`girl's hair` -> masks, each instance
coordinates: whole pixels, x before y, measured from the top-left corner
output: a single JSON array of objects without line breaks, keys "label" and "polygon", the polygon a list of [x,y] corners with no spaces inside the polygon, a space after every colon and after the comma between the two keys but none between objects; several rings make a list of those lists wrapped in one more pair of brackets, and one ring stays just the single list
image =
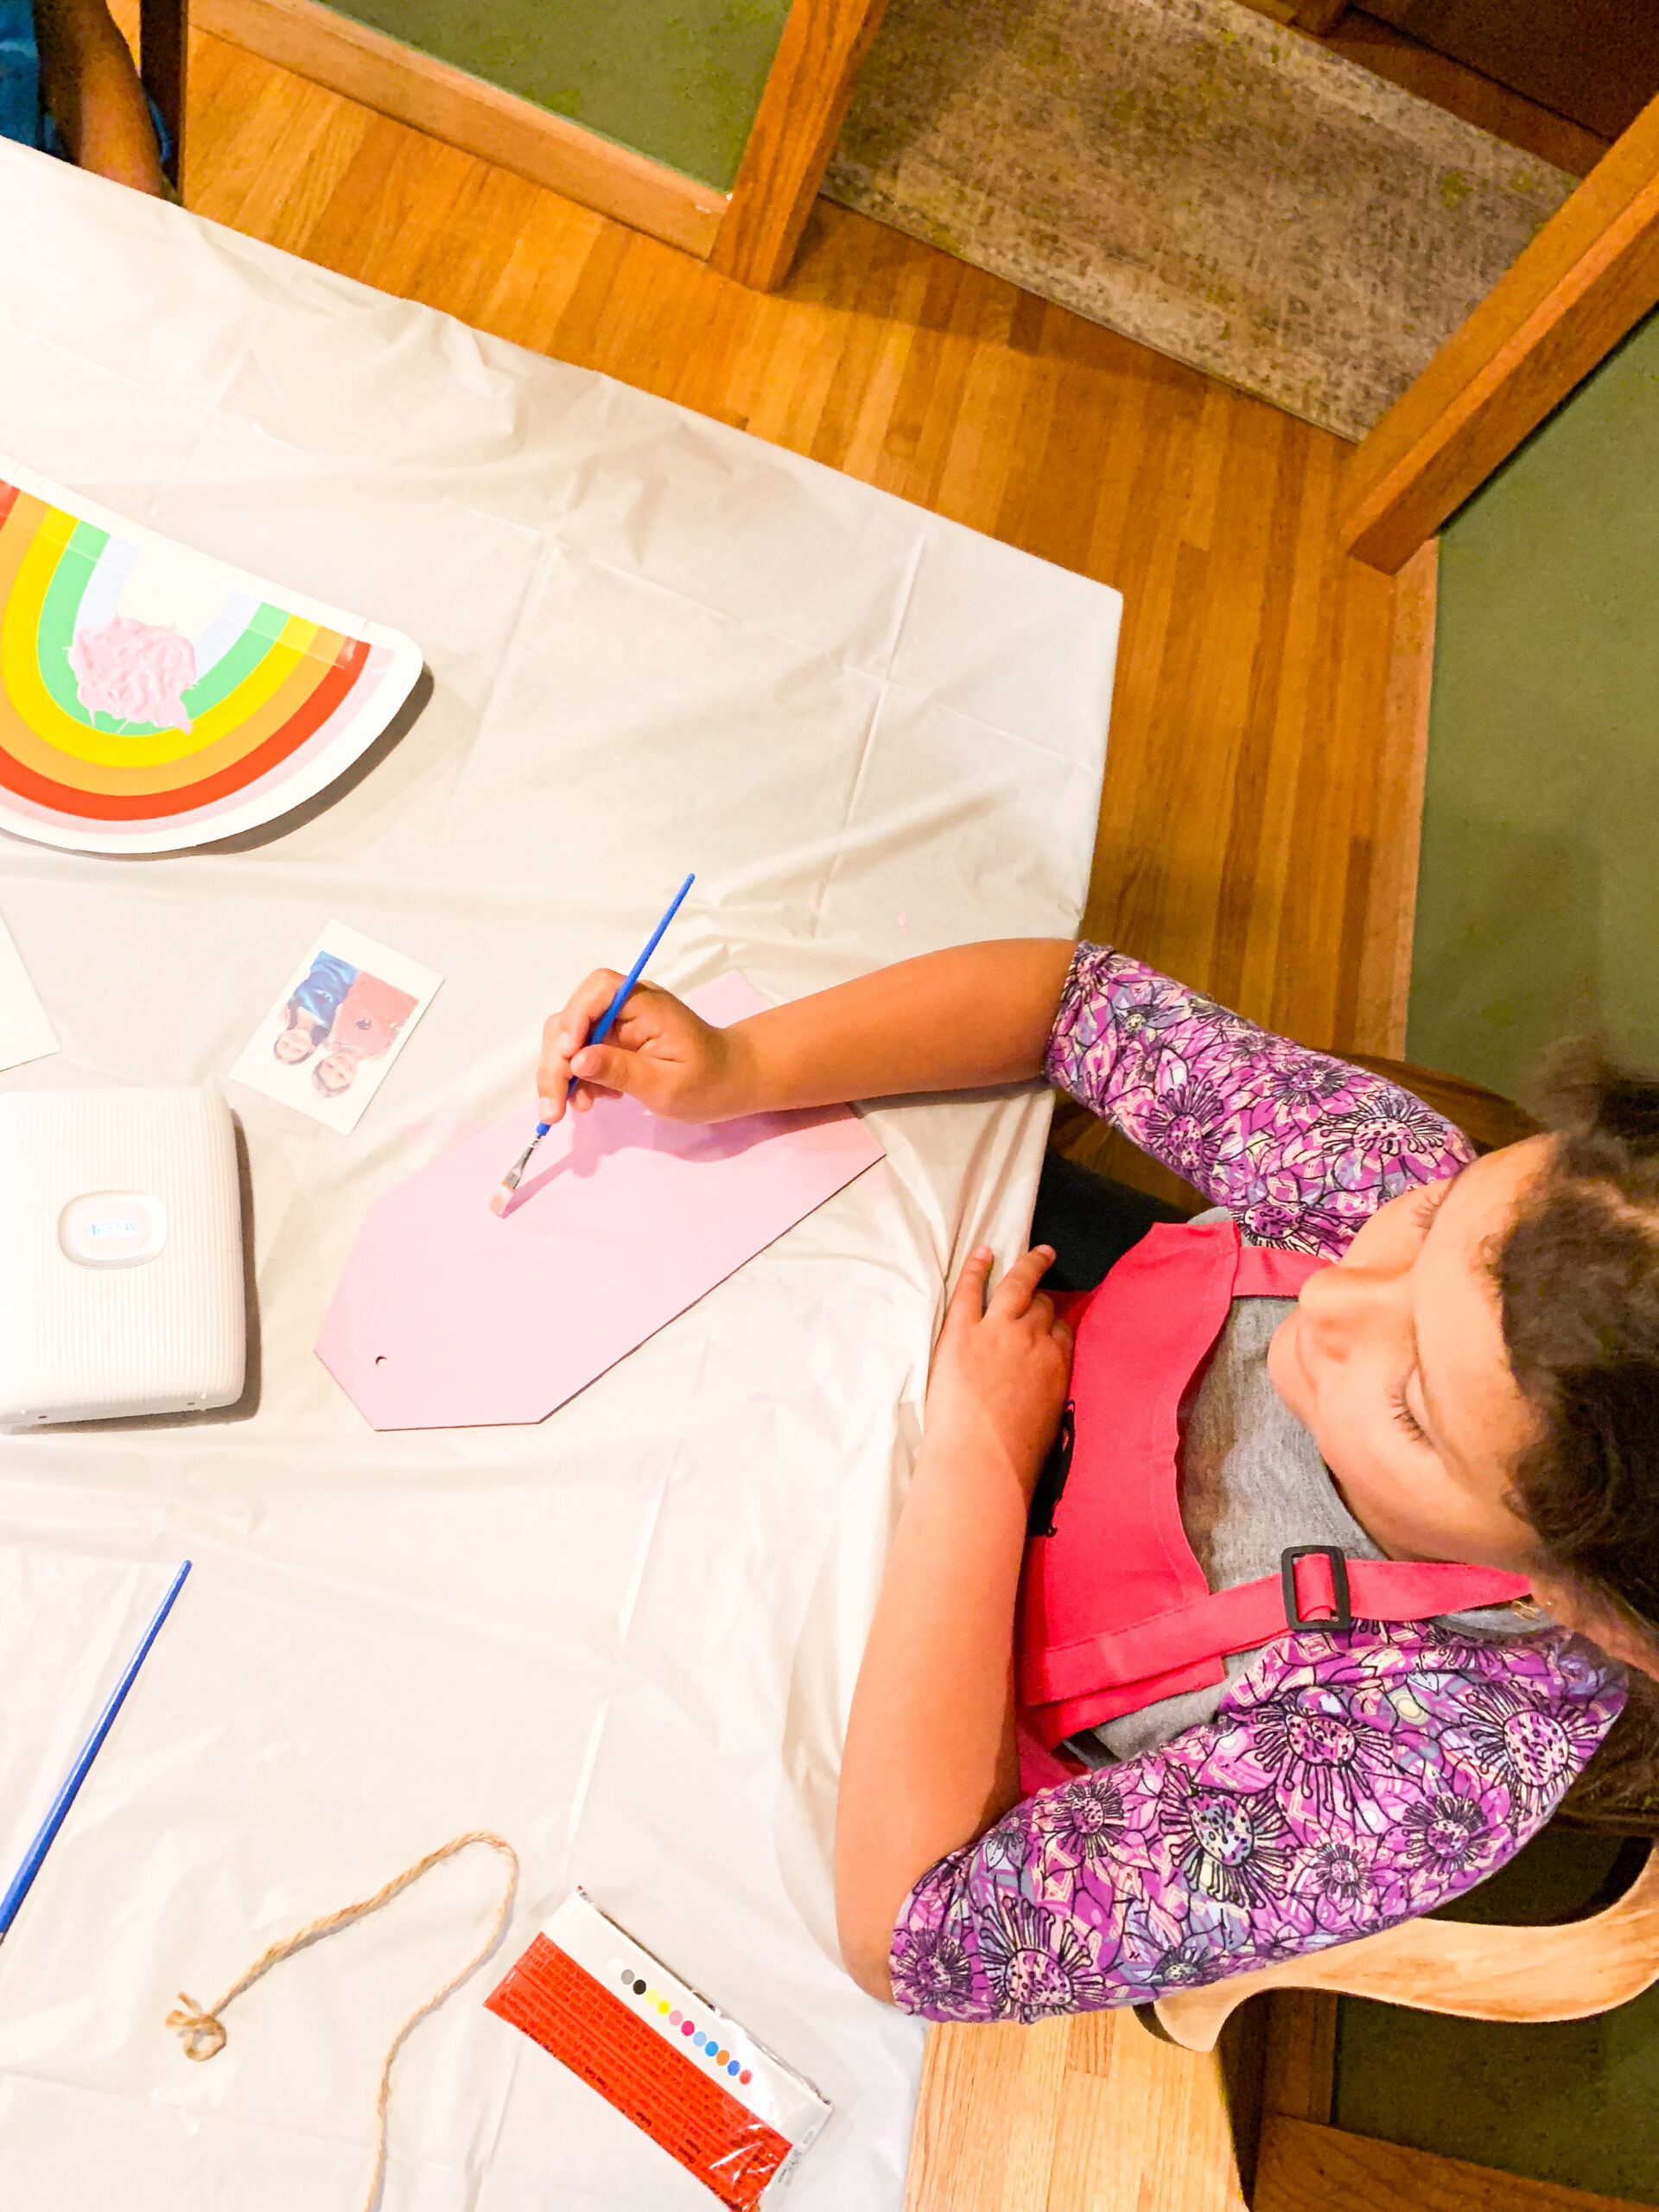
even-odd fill
[{"label": "girl's hair", "polygon": [[[1617,1064],[1598,1044],[1568,1048],[1553,1062],[1543,1103],[1557,1137],[1551,1160],[1503,1241],[1495,1262],[1505,1345],[1516,1378],[1539,1419],[1538,1435],[1515,1469],[1516,1503],[1540,1538],[1540,1566],[1576,1583],[1596,1604],[1610,1607],[1659,1652],[1659,1082]],[[1569,1815],[1605,1827],[1659,1834],[1659,1686],[1633,1672],[1625,1711],[1563,1807]]]}]

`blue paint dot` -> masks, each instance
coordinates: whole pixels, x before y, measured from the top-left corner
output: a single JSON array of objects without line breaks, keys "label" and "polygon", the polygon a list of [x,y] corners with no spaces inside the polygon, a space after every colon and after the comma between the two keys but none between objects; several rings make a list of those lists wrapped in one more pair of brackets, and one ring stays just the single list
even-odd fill
[{"label": "blue paint dot", "polygon": [[734,2076],[737,2075],[740,2070],[740,2062],[734,2058],[728,2062],[726,2069],[728,2075]]},{"label": "blue paint dot", "polygon": [[706,2038],[700,2031],[693,2036],[693,2047],[700,2050],[704,2047]]}]

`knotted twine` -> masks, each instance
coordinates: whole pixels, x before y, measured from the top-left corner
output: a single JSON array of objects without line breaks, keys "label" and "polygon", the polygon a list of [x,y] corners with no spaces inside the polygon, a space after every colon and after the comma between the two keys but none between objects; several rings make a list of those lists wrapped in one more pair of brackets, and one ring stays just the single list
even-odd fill
[{"label": "knotted twine", "polygon": [[387,2121],[391,2072],[397,2053],[414,2028],[458,1988],[492,1953],[504,1931],[516,1893],[519,1864],[514,1849],[502,1836],[489,1831],[473,1831],[458,1836],[429,1853],[389,1881],[374,1895],[311,1922],[289,1938],[270,1946],[212,2007],[204,2009],[185,1993],[179,1993],[179,2008],[168,2014],[165,2025],[181,2035],[185,2056],[200,2063],[210,2060],[224,2048],[228,2037],[219,2017],[232,2002],[283,1960],[384,1907],[435,1866],[474,1844],[486,1845],[506,1859],[508,1871],[505,1886],[488,1935],[481,1947],[454,1976],[410,2014],[395,2033],[383,2063],[378,2088],[373,2169],[364,2211],[373,2212],[379,2196],[387,2157]]}]

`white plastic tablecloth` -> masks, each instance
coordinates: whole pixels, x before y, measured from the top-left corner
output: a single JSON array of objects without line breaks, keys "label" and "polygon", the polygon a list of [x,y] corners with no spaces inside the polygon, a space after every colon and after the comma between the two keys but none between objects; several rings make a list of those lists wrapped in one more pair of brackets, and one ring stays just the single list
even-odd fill
[{"label": "white plastic tablecloth", "polygon": [[1014,1250],[1025,1233],[1048,1113],[1039,1090],[873,1110],[888,1158],[539,1427],[374,1434],[315,1357],[311,1343],[366,1204],[469,1126],[529,1102],[540,1020],[592,964],[624,962],[687,868],[700,880],[652,972],[683,988],[735,966],[775,1001],[949,942],[1074,929],[1087,883],[1114,665],[1116,594],[671,404],[518,349],[0,143],[0,449],[161,531],[409,632],[424,648],[432,696],[396,749],[315,818],[249,850],[123,862],[0,840],[0,904],[64,1046],[0,1085],[215,1082],[321,925],[336,917],[442,971],[444,988],[352,1138],[236,1089],[252,1179],[259,1382],[251,1414],[0,1439],[0,1828],[10,1824],[147,1593],[187,1554],[197,1567],[0,1958],[0,2199],[10,2212],[353,2212],[365,2181],[374,2081],[391,2028],[475,1945],[493,1909],[498,1864],[469,1853],[371,1922],[287,1963],[231,2009],[226,2052],[193,2067],[162,2023],[179,1988],[210,2002],[271,1939],[359,1895],[461,1829],[499,1828],[524,1861],[512,1925],[496,1961],[410,2039],[394,2079],[388,2212],[689,2212],[712,2202],[696,2182],[479,2000],[573,1884],[818,2084],[836,2109],[789,2197],[804,2212],[878,2212],[899,2203],[922,2033],[853,1987],[835,1957],[830,1847],[839,1744],[883,1555],[912,1455],[944,1281],[977,1239]]}]

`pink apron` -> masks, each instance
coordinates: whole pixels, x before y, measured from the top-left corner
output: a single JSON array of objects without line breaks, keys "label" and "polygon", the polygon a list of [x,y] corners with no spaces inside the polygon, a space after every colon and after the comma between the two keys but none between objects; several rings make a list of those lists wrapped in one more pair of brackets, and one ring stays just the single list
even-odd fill
[{"label": "pink apron", "polygon": [[1347,1560],[1333,1547],[1287,1548],[1279,1574],[1212,1594],[1185,1536],[1179,1509],[1176,1469],[1179,1402],[1222,1330],[1234,1297],[1294,1297],[1325,1261],[1243,1244],[1232,1222],[1155,1226],[1092,1293],[1065,1301],[1077,1344],[1058,1485],[1040,1491],[1023,1571],[1016,1641],[1023,1786],[1033,1790],[1075,1772],[1053,1755],[1063,1738],[1178,1694],[1225,1681],[1224,1656],[1267,1643],[1291,1628],[1345,1627],[1353,1618],[1399,1623],[1510,1600],[1526,1594],[1525,1579],[1463,1565]]}]

